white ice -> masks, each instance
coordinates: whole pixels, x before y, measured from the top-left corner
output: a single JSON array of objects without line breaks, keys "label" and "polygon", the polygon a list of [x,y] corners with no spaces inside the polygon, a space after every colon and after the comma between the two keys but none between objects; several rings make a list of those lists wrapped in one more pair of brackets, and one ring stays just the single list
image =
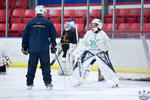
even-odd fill
[{"label": "white ice", "polygon": [[63,76],[58,76],[57,74],[57,70],[52,70],[52,78],[53,82],[52,82],[54,86],[53,90],[47,90],[44,85],[42,78],[41,71],[40,69],[37,69],[34,85],[35,84],[34,88],[31,91],[27,90],[26,83],[26,77],[25,77],[27,69],[25,68],[9,68],[8,71],[7,75],[0,75],[0,100],[139,100],[138,97],[139,96],[138,92],[144,90],[150,90],[150,82],[136,81],[129,81],[121,80],[119,86],[119,88],[109,88],[104,81],[99,82],[95,81],[97,80],[97,73],[95,72],[91,72],[89,77],[88,80],[89,83],[86,84],[80,87],[72,87],[72,83],[70,77],[65,77],[66,81],[65,81]]}]

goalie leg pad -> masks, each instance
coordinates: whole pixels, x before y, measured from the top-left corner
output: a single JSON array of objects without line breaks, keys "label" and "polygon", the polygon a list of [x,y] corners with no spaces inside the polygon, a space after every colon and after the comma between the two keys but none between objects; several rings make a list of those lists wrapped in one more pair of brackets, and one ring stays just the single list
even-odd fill
[{"label": "goalie leg pad", "polygon": [[67,57],[62,57],[60,60],[61,65],[62,67],[62,71],[60,67],[58,73],[60,75],[68,75],[66,76],[71,75],[72,71],[72,70],[69,63],[68,62],[66,58]]},{"label": "goalie leg pad", "polygon": [[97,57],[98,65],[101,65],[99,66],[98,66],[101,71],[102,75],[103,75],[105,80],[109,87],[112,87],[118,84],[119,83],[119,79],[116,73],[105,63],[100,59]]},{"label": "goalie leg pad", "polygon": [[64,57],[63,56],[60,60],[61,65],[62,67],[62,71],[61,68],[59,68],[58,73],[60,75],[64,75],[65,74],[64,71],[66,64],[66,58]]},{"label": "goalie leg pad", "polygon": [[[86,79],[87,78],[89,73],[92,68],[94,63],[95,63],[96,59],[92,59],[92,60],[89,65],[88,65],[83,73],[83,79]],[[92,58],[94,58],[93,56]]]}]

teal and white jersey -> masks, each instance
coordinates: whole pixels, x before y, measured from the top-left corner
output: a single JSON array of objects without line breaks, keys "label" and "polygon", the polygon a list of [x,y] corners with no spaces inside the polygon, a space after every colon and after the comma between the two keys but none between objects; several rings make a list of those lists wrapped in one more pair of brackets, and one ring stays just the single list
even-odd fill
[{"label": "teal and white jersey", "polygon": [[108,37],[104,31],[101,31],[97,33],[93,33],[92,30],[88,31],[87,31],[85,35],[81,41],[81,42],[85,47],[86,45],[86,50],[92,51],[91,52],[96,54],[96,53],[104,51],[107,51],[109,49],[110,41],[109,37]]}]

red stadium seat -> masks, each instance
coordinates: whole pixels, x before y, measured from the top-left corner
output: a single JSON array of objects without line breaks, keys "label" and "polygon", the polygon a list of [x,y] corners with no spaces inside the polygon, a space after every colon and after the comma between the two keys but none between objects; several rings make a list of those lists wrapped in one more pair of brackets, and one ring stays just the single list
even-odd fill
[{"label": "red stadium seat", "polygon": [[[144,8],[144,23],[150,23],[150,8]],[[139,15],[138,17],[138,22],[139,24],[141,19]]]},{"label": "red stadium seat", "polygon": [[35,10],[29,9],[28,9],[25,11],[25,15],[23,16],[30,18],[36,17],[35,16]]},{"label": "red stadium seat", "polygon": [[118,30],[121,31],[127,31],[129,29],[130,25],[131,24],[125,23],[121,23],[120,25],[119,23]]},{"label": "red stadium seat", "polygon": [[102,27],[102,30],[106,31],[107,27],[107,24],[105,22]]},{"label": "red stadium seat", "polygon": [[130,23],[130,28],[128,28],[132,31],[140,31],[140,24],[138,23],[132,23],[131,25]]},{"label": "red stadium seat", "polygon": [[150,31],[150,23],[144,23],[143,26],[143,31]]},{"label": "red stadium seat", "polygon": [[54,24],[55,30],[56,28],[57,36],[57,37],[61,37],[61,24]]},{"label": "red stadium seat", "polygon": [[[79,35],[79,37],[83,38],[82,37],[86,34],[87,30],[87,24],[84,28],[83,33],[82,31]],[[89,30],[93,29],[92,28],[91,24],[89,24]]]},{"label": "red stadium seat", "polygon": [[25,12],[24,18],[23,21],[24,23],[28,23],[27,22],[35,17],[35,10],[27,9]]},{"label": "red stadium seat", "polygon": [[75,12],[75,10],[65,10],[64,13],[64,22],[65,22],[69,19],[70,19],[74,20]]},{"label": "red stadium seat", "polygon": [[130,9],[119,9],[119,12],[117,16],[116,17],[116,23],[125,23],[126,21],[127,14],[129,13]]},{"label": "red stadium seat", "polygon": [[6,20],[6,10],[2,9],[4,10],[0,10],[0,22],[5,22]]},{"label": "red stadium seat", "polygon": [[[144,23],[149,23],[150,22],[148,16],[146,17],[145,15],[143,19]],[[141,21],[141,17],[139,15],[137,18],[137,22],[140,23]]]},{"label": "red stadium seat", "polygon": [[14,24],[12,24],[9,34],[9,37],[20,37],[24,29],[24,24],[16,23]]},{"label": "red stadium seat", "polygon": [[4,5],[4,0],[0,0],[0,8],[3,8],[4,7],[3,3]]},{"label": "red stadium seat", "polygon": [[93,19],[98,18],[99,19],[101,15],[101,9],[92,9],[90,12],[90,23],[91,23]]},{"label": "red stadium seat", "polygon": [[[89,24],[89,30],[93,29],[92,28],[91,24]],[[86,25],[84,30],[87,31],[87,25]]]},{"label": "red stadium seat", "polygon": [[77,23],[85,24],[85,19],[87,15],[87,10],[75,10],[75,20],[74,18],[76,24]]},{"label": "red stadium seat", "polygon": [[61,10],[53,10],[50,15],[50,20],[54,23],[60,23],[61,15]]},{"label": "red stadium seat", "polygon": [[116,33],[115,34],[115,38],[140,38],[140,33],[134,32],[136,33],[124,32],[119,32],[121,33],[118,32]]},{"label": "red stadium seat", "polygon": [[127,17],[126,20],[127,23],[137,23],[137,17],[131,16],[129,17]]},{"label": "red stadium seat", "polygon": [[[13,8],[11,9],[15,8],[15,6],[16,0],[9,0],[9,8]],[[6,8],[6,0],[4,0],[3,7]]]},{"label": "red stadium seat", "polygon": [[15,2],[16,6],[16,8],[27,8],[28,4],[28,0],[16,0],[16,4]]},{"label": "red stadium seat", "polygon": [[138,21],[137,22],[137,17],[139,17],[141,13],[141,12],[140,8],[129,8],[130,10],[127,14],[127,18],[126,19],[127,23],[137,23]]},{"label": "red stadium seat", "polygon": [[140,24],[138,23],[121,23],[120,25],[119,23],[118,30],[121,31],[139,31],[140,29]]},{"label": "red stadium seat", "polygon": [[48,20],[50,16],[50,10],[47,9],[46,12],[46,16],[45,16]]},{"label": "red stadium seat", "polygon": [[67,18],[71,18],[69,19],[74,18],[75,14],[75,10],[64,10],[64,17]]},{"label": "red stadium seat", "polygon": [[[108,14],[104,17],[105,21],[105,23],[112,23],[113,10],[114,9],[110,9]],[[118,9],[116,9],[116,16],[118,16],[120,10]]]},{"label": "red stadium seat", "polygon": [[24,12],[25,14],[25,9],[14,9],[11,19],[11,23],[22,23],[23,22]]},{"label": "red stadium seat", "polygon": [[[6,9],[2,9],[1,11],[0,9],[0,23],[2,23],[6,22]],[[11,15],[11,9],[9,9],[8,13],[8,17],[12,16]]]},{"label": "red stadium seat", "polygon": [[[0,37],[5,37],[6,24],[4,24],[0,23]],[[8,31],[9,29],[9,24],[8,26]]]},{"label": "red stadium seat", "polygon": [[128,14],[130,11],[130,9],[126,8],[124,9],[119,9],[119,12],[117,16],[123,16],[121,17],[125,16],[124,17],[128,16]]},{"label": "red stadium seat", "polygon": [[139,8],[129,8],[130,11],[128,12],[127,16],[140,16],[141,14],[141,9]]},{"label": "red stadium seat", "polygon": [[125,23],[125,17],[117,17],[116,19],[116,23]]},{"label": "red stadium seat", "polygon": [[[106,26],[106,31],[113,31],[113,27],[112,23],[108,23]],[[119,24],[115,24],[115,31],[117,29],[118,25]]]},{"label": "red stadium seat", "polygon": [[77,24],[77,28],[78,34],[79,37],[83,37],[84,33],[85,33],[84,28],[84,24]]},{"label": "red stadium seat", "polygon": [[77,24],[77,28],[78,32],[80,32],[84,30],[84,24]]}]

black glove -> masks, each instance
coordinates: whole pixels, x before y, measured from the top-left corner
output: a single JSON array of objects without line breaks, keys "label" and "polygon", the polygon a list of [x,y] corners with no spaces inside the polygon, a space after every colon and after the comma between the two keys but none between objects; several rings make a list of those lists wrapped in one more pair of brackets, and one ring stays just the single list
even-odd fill
[{"label": "black glove", "polygon": [[52,45],[51,48],[51,53],[54,54],[55,54],[57,50],[56,45]]},{"label": "black glove", "polygon": [[24,53],[22,54],[28,55],[28,46],[22,44],[22,46],[21,51]]}]

